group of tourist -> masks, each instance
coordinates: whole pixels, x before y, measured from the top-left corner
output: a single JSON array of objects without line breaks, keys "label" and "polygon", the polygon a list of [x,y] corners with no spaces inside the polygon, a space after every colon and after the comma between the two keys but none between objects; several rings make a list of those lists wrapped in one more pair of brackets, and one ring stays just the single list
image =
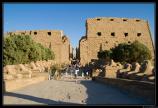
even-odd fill
[{"label": "group of tourist", "polygon": [[81,77],[86,79],[89,78],[89,70],[84,68],[83,69],[83,65],[82,67],[79,61],[79,60],[76,60],[70,64],[66,69],[66,73],[65,71],[66,77],[69,72],[70,75],[72,79],[73,75],[76,80],[78,76],[83,76]]}]

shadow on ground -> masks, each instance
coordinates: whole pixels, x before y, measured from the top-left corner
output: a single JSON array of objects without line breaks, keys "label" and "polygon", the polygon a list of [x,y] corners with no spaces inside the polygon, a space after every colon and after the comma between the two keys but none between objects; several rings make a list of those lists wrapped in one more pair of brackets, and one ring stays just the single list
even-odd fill
[{"label": "shadow on ground", "polygon": [[86,92],[88,96],[86,100],[85,101],[86,104],[89,105],[151,105],[151,103],[150,103],[143,98],[132,94],[132,95],[125,91],[116,87],[115,87],[108,85],[102,84],[94,81],[88,80],[90,81],[80,81],[80,85],[81,84],[86,87],[87,91]]},{"label": "shadow on ground", "polygon": [[[49,99],[42,98],[28,95],[24,94],[22,94],[11,92],[6,92],[5,91],[4,96],[8,96],[15,97],[32,101],[42,104],[47,105],[86,105],[84,104],[89,105],[151,105],[151,104],[147,102],[144,98],[140,98],[134,95],[133,96],[129,96],[129,93],[127,93],[117,88],[109,86],[109,85],[102,84],[94,81],[88,80],[81,80],[76,84],[80,84],[83,85],[86,89],[86,93],[88,96],[86,100],[84,100],[83,104],[73,103],[70,102],[56,101]],[[8,104],[3,104],[6,105],[10,105]],[[72,81],[68,81],[66,82],[70,82]]]},{"label": "shadow on ground", "polygon": [[[8,96],[20,98],[29,100],[43,104],[52,105],[65,105],[63,104],[68,105],[78,105],[80,104],[66,102],[58,101],[56,101],[48,99],[41,98],[33,96],[22,94],[15,93],[11,92],[8,92],[4,93],[4,96]],[[12,105],[10,104],[5,104],[8,105]]]}]

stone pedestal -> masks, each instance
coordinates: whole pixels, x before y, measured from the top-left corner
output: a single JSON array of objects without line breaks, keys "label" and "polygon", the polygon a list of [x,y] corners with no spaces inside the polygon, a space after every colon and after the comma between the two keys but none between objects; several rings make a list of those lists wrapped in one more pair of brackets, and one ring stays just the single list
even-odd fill
[{"label": "stone pedestal", "polygon": [[93,69],[92,73],[92,77],[98,76],[100,72],[99,73],[99,69]]},{"label": "stone pedestal", "polygon": [[117,72],[118,68],[116,67],[106,67],[105,76],[107,78],[117,78]]}]

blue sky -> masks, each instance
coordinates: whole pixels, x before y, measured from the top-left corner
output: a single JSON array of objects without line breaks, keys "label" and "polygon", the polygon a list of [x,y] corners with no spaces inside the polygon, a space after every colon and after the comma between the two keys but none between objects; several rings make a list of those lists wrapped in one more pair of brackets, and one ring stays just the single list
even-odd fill
[{"label": "blue sky", "polygon": [[72,3],[70,4],[66,3],[61,4],[49,3],[44,4],[42,3],[34,4],[29,3],[25,4],[21,3],[15,4],[4,3],[4,7],[3,9],[4,15],[3,19],[4,23],[4,32],[10,31],[21,30],[63,30],[65,35],[67,35],[70,39],[72,46],[74,47],[78,46],[79,39],[86,34],[85,22],[87,18],[102,17],[115,17],[136,18],[140,18],[149,21],[152,37],[154,41],[155,39],[155,4],[151,3],[136,3],[138,4],[131,3],[133,4],[125,3],[122,4],[118,3],[94,3],[85,4],[83,3],[78,4]]}]

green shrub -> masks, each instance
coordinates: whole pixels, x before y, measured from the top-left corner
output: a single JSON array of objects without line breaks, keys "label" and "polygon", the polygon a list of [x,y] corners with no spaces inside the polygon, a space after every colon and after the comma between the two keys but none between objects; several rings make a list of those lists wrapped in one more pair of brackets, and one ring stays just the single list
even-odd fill
[{"label": "green shrub", "polygon": [[108,57],[112,59],[117,62],[125,63],[128,62],[128,63],[137,62],[141,63],[142,62],[145,60],[150,60],[151,58],[151,53],[149,49],[143,44],[137,41],[135,41],[131,44],[122,43],[115,47],[110,50],[106,50],[98,52],[98,58],[105,59]]},{"label": "green shrub", "polygon": [[153,57],[151,57],[151,53],[149,49],[147,48],[149,47],[147,47],[143,44],[137,41],[136,41],[132,43],[131,46],[132,50],[131,48],[131,55],[130,59],[131,57],[131,62],[136,62],[134,61],[138,62],[141,62],[145,60],[149,60]]},{"label": "green shrub", "polygon": [[4,66],[7,65],[19,64],[24,63],[28,63],[32,61],[43,60],[55,59],[54,58],[54,53],[48,48],[43,47],[40,43],[37,43],[32,40],[31,36],[25,35],[11,35],[13,36],[8,36],[4,38],[3,51],[3,64]]},{"label": "green shrub", "polygon": [[106,59],[111,58],[112,51],[110,50],[106,50],[102,51],[99,51],[97,57],[101,59]]},{"label": "green shrub", "polygon": [[130,53],[131,55],[131,45],[124,43],[122,43],[120,44],[114,48],[110,49],[112,50],[112,58],[114,61],[121,62],[130,62],[131,57]]}]

